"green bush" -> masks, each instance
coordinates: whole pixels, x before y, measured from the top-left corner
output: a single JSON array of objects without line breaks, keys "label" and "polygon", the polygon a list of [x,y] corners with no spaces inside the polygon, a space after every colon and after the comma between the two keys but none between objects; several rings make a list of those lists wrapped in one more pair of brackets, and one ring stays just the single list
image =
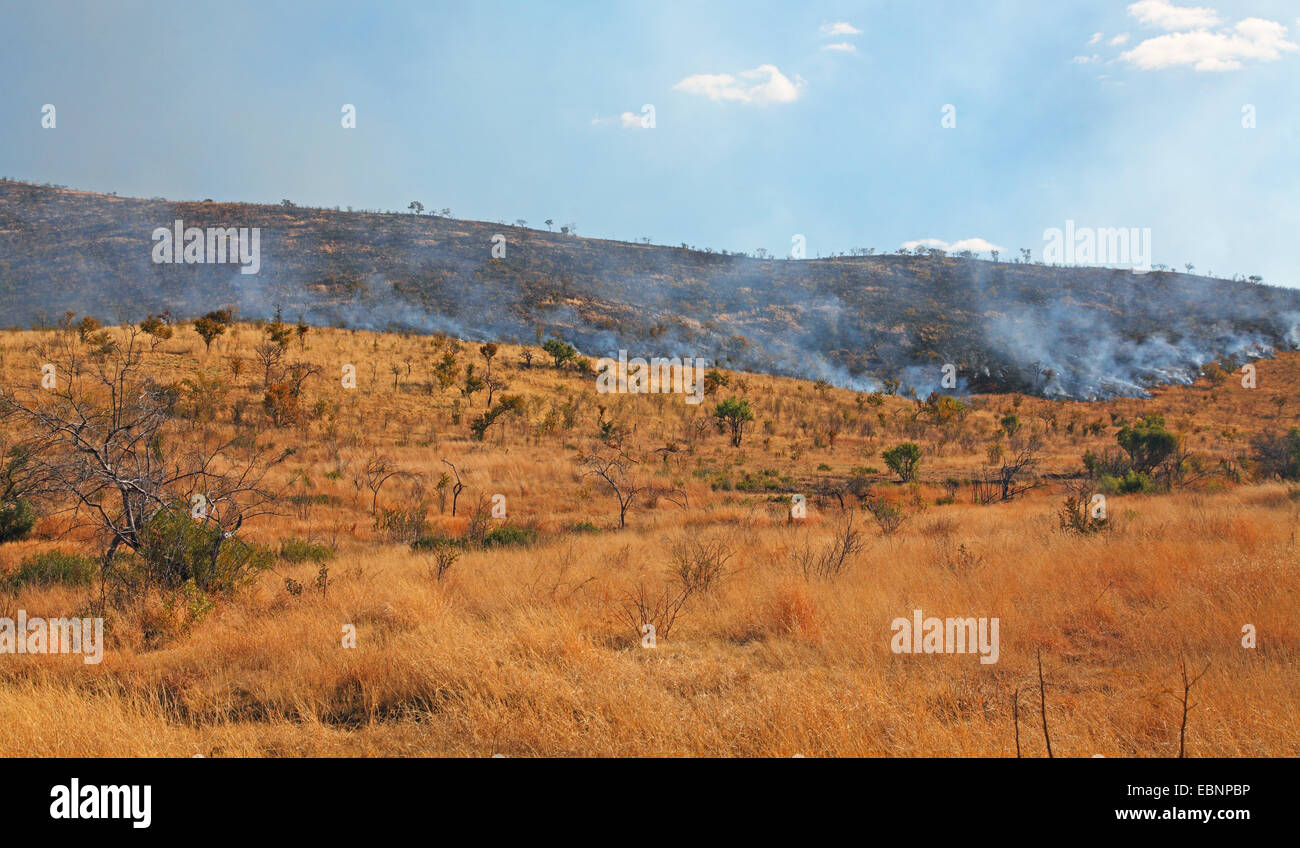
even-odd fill
[{"label": "green bush", "polygon": [[796,485],[794,480],[787,475],[781,475],[775,470],[765,470],[759,474],[744,472],[741,481],[735,484],[735,490],[748,492],[777,491],[788,491],[793,489]]},{"label": "green bush", "polygon": [[37,516],[30,503],[25,500],[20,499],[14,502],[0,505],[0,544],[25,538],[35,526],[37,520]]},{"label": "green bush", "polygon": [[128,583],[138,587],[152,585],[164,589],[178,589],[190,582],[201,592],[230,594],[255,577],[257,573],[270,567],[275,557],[274,549],[249,543],[237,538],[224,538],[220,528],[193,520],[183,504],[155,515],[141,534],[141,545],[132,555],[122,558],[120,576]]},{"label": "green bush", "polygon": [[1119,494],[1147,493],[1155,490],[1155,484],[1150,475],[1130,469],[1121,477],[1109,475],[1102,475],[1098,480],[1098,489],[1101,493],[1110,495]]},{"label": "green bush", "polygon": [[918,444],[912,443],[901,443],[883,452],[882,456],[887,466],[901,478],[902,482],[910,482],[914,480],[921,456],[921,450]]},{"label": "green bush", "polygon": [[1095,454],[1090,450],[1085,452],[1082,458],[1085,469],[1094,479],[1102,476],[1121,477],[1131,470],[1131,464],[1129,459],[1123,452],[1112,448]]},{"label": "green bush", "polygon": [[427,533],[422,535],[413,541],[410,546],[413,551],[432,551],[444,546],[459,544],[459,541],[443,534],[435,533]]},{"label": "green bush", "polygon": [[85,586],[92,583],[97,573],[97,563],[94,559],[59,550],[53,550],[32,555],[23,559],[17,571],[7,577],[4,581],[5,587],[11,591],[28,586],[48,586],[52,585],[75,586]]},{"label": "green bush", "polygon": [[[424,534],[409,545],[413,551],[420,552],[436,551],[448,547],[468,548],[478,544],[485,548],[523,546],[536,543],[538,535],[535,529],[514,525],[502,525],[482,533],[481,537],[474,533],[458,538],[436,533]],[[585,525],[594,531],[593,525]]]},{"label": "green bush", "polygon": [[485,548],[521,546],[533,544],[537,538],[537,533],[534,529],[513,525],[504,525],[488,531],[484,536],[482,543]]},{"label": "green bush", "polygon": [[1179,447],[1177,437],[1165,429],[1163,416],[1154,414],[1143,418],[1134,424],[1122,427],[1116,437],[1119,444],[1129,455],[1134,470],[1138,472],[1147,472],[1159,465]]},{"label": "green bush", "polygon": [[323,563],[333,558],[335,552],[326,544],[316,544],[294,537],[282,541],[278,557],[286,562],[295,564],[308,561],[316,563]]}]

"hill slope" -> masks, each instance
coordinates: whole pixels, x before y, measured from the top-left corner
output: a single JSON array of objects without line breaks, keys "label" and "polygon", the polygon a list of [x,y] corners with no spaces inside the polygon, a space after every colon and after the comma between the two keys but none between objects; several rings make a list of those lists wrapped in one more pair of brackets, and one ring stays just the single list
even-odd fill
[{"label": "hill slope", "polygon": [[[132,320],[167,309],[183,317],[235,303],[244,317],[268,317],[277,308],[313,323],[450,333],[464,338],[530,342],[555,334],[596,356],[625,347],[631,355],[704,356],[740,367],[870,389],[890,377],[923,394],[938,386],[944,362],[956,365],[961,390],[1014,390],[1076,398],[1141,395],[1153,384],[1190,382],[1208,361],[1262,356],[1300,346],[1300,292],[1189,275],[988,262],[947,257],[883,256],[783,261],[578,237],[504,225],[392,213],[358,213],[280,206],[130,199],[6,181],[0,183],[0,322],[11,327],[51,321],[66,310]],[[152,232],[178,220],[188,227],[260,227],[260,270],[248,276],[231,264],[154,264]],[[492,237],[505,236],[506,256],[492,259]]]}]

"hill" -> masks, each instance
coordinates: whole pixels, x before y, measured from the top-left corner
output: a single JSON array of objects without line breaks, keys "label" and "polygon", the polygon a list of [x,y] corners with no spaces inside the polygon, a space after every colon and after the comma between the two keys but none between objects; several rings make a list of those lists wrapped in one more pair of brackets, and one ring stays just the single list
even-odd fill
[{"label": "hill", "polygon": [[[939,386],[944,363],[955,365],[959,391],[1016,391],[1066,398],[1141,396],[1154,384],[1191,382],[1208,361],[1241,361],[1300,346],[1300,291],[1182,274],[983,261],[945,256],[882,255],[791,261],[578,237],[533,229],[404,213],[377,213],[248,204],[131,199],[4,180],[0,185],[0,313],[6,326],[49,325],[66,310],[131,321],[166,309],[183,318],[231,304],[247,318],[269,318],[277,308],[317,325],[440,332],[467,339],[534,343],[549,335],[562,337],[590,355],[628,348],[632,355],[701,356],[736,367],[868,390],[891,378],[922,395]],[[156,264],[152,233],[179,220],[187,227],[260,227],[259,272],[244,275],[235,264]],[[493,259],[494,236],[504,236],[505,256]]]},{"label": "hill", "polygon": [[[236,538],[261,550],[267,561],[236,593],[195,580],[150,588],[133,553],[109,570],[107,606],[93,568],[106,540],[66,500],[44,500],[32,535],[0,545],[0,598],[9,616],[105,615],[103,662],[87,666],[79,656],[9,655],[0,666],[0,750],[30,754],[281,755],[716,755],[945,754],[1046,756],[1041,727],[1049,723],[1055,756],[1176,756],[1182,745],[1180,668],[1203,669],[1184,737],[1189,756],[1296,755],[1300,729],[1297,535],[1300,519],[1294,440],[1289,483],[1259,462],[1259,441],[1294,427],[1300,352],[1260,362],[1255,390],[1215,373],[1193,385],[1158,388],[1151,398],[1072,403],[1017,395],[968,397],[959,408],[737,371],[701,406],[671,395],[597,395],[591,375],[553,365],[539,349],[499,346],[489,367],[521,400],[476,439],[471,423],[489,408],[486,393],[438,383],[436,365],[450,355],[456,376],[489,366],[481,348],[444,337],[319,329],[294,338],[270,371],[261,362],[274,326],[237,323],[207,347],[191,327],[143,345],[139,375],[170,412],[159,446],[171,466],[209,444],[260,445],[269,457],[293,448],[262,483],[278,494],[274,512],[243,521]],[[76,356],[70,391],[97,403],[98,364],[117,362],[133,337],[120,327],[79,338],[76,331],[0,332],[0,394],[58,407],[58,396],[41,388],[42,366],[60,349]],[[999,619],[998,661],[984,665],[974,653],[906,654],[891,649],[891,621],[924,614]],[[1135,487],[1118,468],[1120,433],[1158,415],[1181,448]],[[1081,485],[1106,494],[1107,523],[1084,532],[1061,526],[1063,499]],[[748,400],[755,417],[737,446],[713,424],[715,402],[733,393]],[[619,496],[586,459],[627,454],[631,464],[618,485],[642,487],[621,522]],[[920,446],[920,467],[907,483],[881,457],[903,441]],[[659,602],[685,575],[698,588],[668,625]],[[1007,500],[987,485],[1024,456],[1034,459]],[[0,449],[21,443],[27,427],[0,414]],[[296,372],[304,377],[291,409],[272,387]],[[655,620],[659,641],[644,649],[639,624]],[[1040,653],[1047,684],[1044,717],[1036,687]],[[345,365],[355,366],[355,389],[339,380]],[[807,496],[805,517],[794,516],[795,495]],[[1258,648],[1243,644],[1245,626],[1258,633]],[[1104,459],[1089,475],[1082,457]]]}]

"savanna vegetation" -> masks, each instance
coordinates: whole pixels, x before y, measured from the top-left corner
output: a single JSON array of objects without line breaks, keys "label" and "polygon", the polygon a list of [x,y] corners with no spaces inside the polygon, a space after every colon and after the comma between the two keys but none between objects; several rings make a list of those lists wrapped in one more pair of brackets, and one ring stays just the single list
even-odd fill
[{"label": "savanna vegetation", "polygon": [[[250,323],[223,309],[186,322],[164,313],[128,327],[67,314],[49,328],[0,334],[0,615],[103,615],[108,649],[99,666],[72,655],[0,655],[0,749],[10,753],[291,754],[1044,754],[1037,659],[1054,755],[1227,756],[1300,753],[1300,623],[1300,430],[1296,426],[1300,354],[1258,362],[1257,389],[1216,365],[1194,386],[1157,389],[1152,398],[1068,403],[1018,395],[909,398],[723,369],[711,370],[701,405],[672,394],[600,395],[579,344],[554,336],[535,346],[467,343],[450,337],[316,328],[282,318]],[[918,608],[927,615],[1000,618],[1000,661],[984,666],[971,654],[893,654],[890,623]],[[1184,728],[1182,671],[1198,678]],[[656,646],[642,648],[645,623],[655,625]]]}]

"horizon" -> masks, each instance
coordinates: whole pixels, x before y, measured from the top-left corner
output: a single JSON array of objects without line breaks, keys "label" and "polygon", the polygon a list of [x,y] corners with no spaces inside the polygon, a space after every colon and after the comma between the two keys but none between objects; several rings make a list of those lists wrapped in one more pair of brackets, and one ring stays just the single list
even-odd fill
[{"label": "horizon", "polygon": [[[944,259],[992,264],[1019,264],[1053,268],[1089,269],[1106,271],[1129,270],[1136,276],[1166,274],[1285,289],[1295,288],[1259,278],[1248,278],[1244,275],[1222,276],[1183,270],[1160,263],[1154,264],[1146,271],[1115,264],[1064,262],[1048,262],[1040,257],[1025,261],[1018,257],[1001,258],[971,251],[954,252],[922,246],[912,249],[897,248],[891,251],[871,247],[869,253],[839,253],[826,256],[797,258],[790,256],[770,255],[759,256],[743,251],[731,251],[686,243],[676,245],[649,241],[640,241],[614,236],[589,236],[577,232],[563,233],[555,229],[546,229],[527,223],[462,218],[454,215],[442,216],[431,210],[419,213],[394,209],[360,209],[349,207],[304,205],[295,203],[287,209],[344,215],[371,215],[442,219],[481,226],[500,226],[510,229],[525,229],[533,232],[636,247],[646,247],[724,257],[755,262],[789,261],[812,262],[834,262],[844,260],[907,259]],[[0,175],[0,181],[48,189],[144,203],[250,205],[282,210],[287,207],[275,203],[156,197],[141,197],[99,192],[51,183],[39,183]]]},{"label": "horizon", "polygon": [[[1193,6],[1155,0],[1093,6],[1080,0],[1029,11],[1010,1],[914,8],[890,2],[813,4],[797,10],[729,3],[710,7],[581,4],[554,11],[513,4],[497,9],[399,3],[362,11],[336,4],[205,4],[178,18],[153,1],[101,7],[69,0],[34,7],[2,6],[0,69],[13,83],[0,93],[2,169],[14,179],[145,198],[187,196],[234,202],[401,209],[414,200],[465,220],[573,224],[584,237],[786,255],[800,235],[810,259],[869,247],[890,253],[906,245],[1042,255],[1045,231],[1071,221],[1090,228],[1150,228],[1154,263],[1222,278],[1255,275],[1278,287],[1300,287],[1293,157],[1300,117],[1289,105],[1298,61],[1296,8],[1278,0],[1244,0]],[[215,18],[248,21],[245,41],[231,41],[186,23]],[[55,105],[55,127],[42,127],[44,106]],[[342,127],[350,104],[356,126]]]}]

